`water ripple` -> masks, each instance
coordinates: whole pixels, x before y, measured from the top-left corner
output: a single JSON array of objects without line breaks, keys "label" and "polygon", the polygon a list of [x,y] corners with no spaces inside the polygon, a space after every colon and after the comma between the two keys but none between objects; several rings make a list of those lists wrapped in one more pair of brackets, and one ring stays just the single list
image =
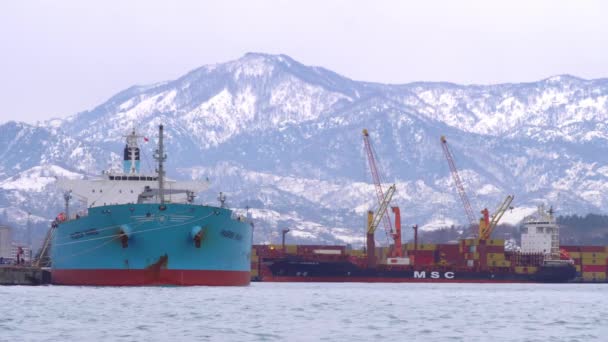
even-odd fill
[{"label": "water ripple", "polygon": [[404,340],[418,341],[604,341],[608,335],[608,297],[605,286],[598,285],[408,284],[320,284],[256,283],[246,288],[180,287],[143,287],[139,288],[99,287],[0,287],[0,341],[32,340],[41,341],[81,340],[86,341],[340,341]]}]

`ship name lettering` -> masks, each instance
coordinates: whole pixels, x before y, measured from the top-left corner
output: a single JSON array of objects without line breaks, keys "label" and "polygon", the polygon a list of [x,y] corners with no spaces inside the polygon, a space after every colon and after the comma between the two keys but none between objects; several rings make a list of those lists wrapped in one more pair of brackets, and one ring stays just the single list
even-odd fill
[{"label": "ship name lettering", "polygon": [[100,233],[96,230],[98,229],[92,228],[94,229],[90,229],[86,231],[85,232],[86,235],[96,235]]},{"label": "ship name lettering", "polygon": [[70,233],[70,237],[73,239],[78,239],[83,237],[85,235],[81,232],[75,232],[71,234]]},{"label": "ship name lettering", "polygon": [[[435,271],[431,271],[429,277],[432,279],[441,279],[439,278],[451,279],[455,278],[455,273],[450,271],[442,274],[441,272]],[[414,278],[425,279],[427,278],[426,271],[414,271]]]},{"label": "ship name lettering", "polygon": [[242,235],[233,231],[227,230],[223,230],[222,229],[221,234],[223,237],[239,241],[243,240],[242,239]]},{"label": "ship name lettering", "polygon": [[424,271],[420,272],[416,271],[414,271],[414,278],[426,278],[426,272]]}]

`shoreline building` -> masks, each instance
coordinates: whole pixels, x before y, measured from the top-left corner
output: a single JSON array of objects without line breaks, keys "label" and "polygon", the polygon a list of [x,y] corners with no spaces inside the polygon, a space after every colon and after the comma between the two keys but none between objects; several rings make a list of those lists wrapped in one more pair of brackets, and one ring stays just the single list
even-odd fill
[{"label": "shoreline building", "polygon": [[7,226],[0,225],[0,257],[3,261],[3,263],[7,263],[11,257],[12,251],[12,245],[11,228]]}]

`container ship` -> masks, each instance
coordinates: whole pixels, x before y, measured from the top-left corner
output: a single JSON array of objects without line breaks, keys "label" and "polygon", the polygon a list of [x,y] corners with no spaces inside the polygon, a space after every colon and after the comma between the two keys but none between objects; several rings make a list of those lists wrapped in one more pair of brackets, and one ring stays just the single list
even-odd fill
[{"label": "container ship", "polygon": [[[253,281],[282,282],[438,282],[483,283],[562,283],[574,281],[577,277],[577,271],[587,271],[590,266],[577,266],[571,256],[593,257],[594,262],[600,265],[592,269],[597,272],[594,279],[605,280],[607,255],[605,247],[598,247],[596,251],[575,251],[569,246],[567,251],[559,247],[558,228],[551,210],[545,212],[544,207],[539,207],[537,214],[526,219],[522,233],[522,244],[521,251],[505,251],[505,240],[475,238],[462,240],[451,244],[427,244],[414,242],[401,246],[401,253],[395,252],[395,245],[388,247],[376,247],[370,254],[365,250],[349,250],[346,246],[278,245],[254,245],[251,272]],[[581,247],[585,250],[591,247]]]},{"label": "container ship", "polygon": [[[437,282],[508,283],[563,283],[575,281],[606,281],[608,256],[606,247],[582,247],[566,246],[560,249],[559,238],[559,229],[552,209],[546,210],[542,204],[535,213],[525,218],[521,232],[521,249],[505,249],[505,241],[491,238],[492,234],[501,218],[511,206],[514,196],[509,194],[492,214],[486,209],[482,210],[478,223],[455,164],[453,155],[445,136],[440,136],[440,142],[456,188],[471,227],[477,227],[476,237],[461,240],[448,244],[432,244],[418,243],[417,226],[414,226],[414,242],[402,246],[400,209],[396,206],[390,206],[394,219],[394,225],[389,215],[389,205],[396,191],[396,184],[392,184],[384,191],[378,160],[367,129],[363,129],[363,140],[377,200],[377,210],[367,212],[366,242],[364,250],[352,250],[344,246],[286,246],[284,242],[288,229],[283,229],[283,242],[281,246],[254,245],[251,269],[252,279],[258,281],[283,282]],[[387,235],[393,242],[387,247],[376,247],[374,233],[382,221]]]},{"label": "container ship", "polygon": [[[165,179],[164,162],[167,158],[163,145],[163,125],[159,129],[159,144],[154,156],[158,164],[155,174],[140,174],[140,152],[138,141],[141,137],[133,132],[127,135],[122,172],[103,172],[101,179],[85,180],[58,180],[59,187],[65,190],[65,212],[58,215],[47,238],[43,254],[50,250],[52,283],[60,285],[128,286],[143,285],[248,285],[250,281],[250,260],[253,228],[246,217],[241,217],[224,207],[225,197],[220,197],[220,207],[193,204],[195,194],[206,189],[208,184],[200,182],[179,182]],[[87,211],[70,214],[69,202],[73,195],[87,203]]]}]

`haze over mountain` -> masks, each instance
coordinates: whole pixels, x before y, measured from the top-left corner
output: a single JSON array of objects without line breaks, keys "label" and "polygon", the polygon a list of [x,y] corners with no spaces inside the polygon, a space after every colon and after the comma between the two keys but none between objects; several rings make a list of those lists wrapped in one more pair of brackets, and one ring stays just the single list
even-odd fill
[{"label": "haze over mountain", "polygon": [[[13,121],[0,125],[0,217],[14,225],[23,226],[28,210],[39,224],[35,234],[42,236],[45,222],[62,209],[63,201],[54,177],[80,177],[97,175],[100,171],[118,167],[126,133],[133,128],[152,139],[143,145],[144,165],[153,170],[152,153],[159,123],[165,124],[169,177],[211,180],[212,190],[201,194],[198,200],[215,204],[218,191],[227,192],[229,205],[236,208],[249,207],[256,222],[255,242],[278,241],[279,229],[289,227],[292,241],[326,243],[362,243],[366,211],[375,205],[375,194],[364,155],[361,130],[368,128],[386,181],[398,183],[393,205],[400,205],[404,228],[416,223],[427,229],[466,222],[438,138],[446,135],[475,209],[494,209],[507,194],[515,194],[514,209],[505,215],[504,222],[516,223],[543,201],[555,207],[560,214],[604,213],[608,207],[608,178],[607,153],[608,79],[585,80],[565,74],[530,83],[487,85],[464,85],[422,82],[394,85],[355,81],[320,67],[305,66],[287,56],[250,53],[237,60],[201,67],[173,81],[125,89],[94,109],[33,125]],[[378,233],[378,241],[387,241],[383,233]]]}]

